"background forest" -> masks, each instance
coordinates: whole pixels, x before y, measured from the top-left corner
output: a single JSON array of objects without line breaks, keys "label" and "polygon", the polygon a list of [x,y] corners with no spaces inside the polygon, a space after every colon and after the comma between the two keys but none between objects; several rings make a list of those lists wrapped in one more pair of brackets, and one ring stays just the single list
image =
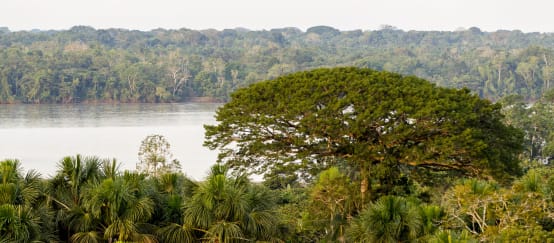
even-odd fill
[{"label": "background forest", "polygon": [[320,67],[343,66],[366,67],[417,76],[447,87],[467,87],[484,98],[496,100],[509,94],[519,94],[527,101],[536,100],[551,87],[550,83],[554,76],[554,35],[546,33],[524,33],[517,31],[482,32],[478,27],[452,32],[436,31],[403,31],[390,26],[374,31],[342,31],[326,26],[316,26],[303,31],[296,28],[289,28],[255,31],[237,28],[220,31],[211,29],[198,31],[187,29],[172,30],[158,29],[147,32],[121,29],[96,29],[83,26],[77,26],[65,31],[24,31],[12,32],[7,28],[0,28],[0,103],[64,103],[87,102],[171,102],[204,100],[213,101],[226,101],[233,90],[261,80],[271,79],[287,73]]}]

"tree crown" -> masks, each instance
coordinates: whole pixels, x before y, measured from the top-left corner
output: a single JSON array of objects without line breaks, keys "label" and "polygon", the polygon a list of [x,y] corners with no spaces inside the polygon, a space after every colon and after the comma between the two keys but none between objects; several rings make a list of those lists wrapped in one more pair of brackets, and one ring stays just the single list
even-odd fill
[{"label": "tree crown", "polygon": [[380,179],[384,186],[406,174],[421,176],[430,171],[452,172],[460,174],[499,177],[519,173],[517,154],[521,149],[522,134],[517,130],[503,124],[499,105],[480,98],[466,89],[454,89],[438,87],[425,80],[412,76],[403,76],[389,72],[347,67],[329,69],[325,68],[291,74],[267,81],[257,83],[237,91],[231,95],[231,101],[220,108],[216,113],[217,125],[206,126],[206,146],[221,151],[219,159],[232,167],[262,173],[285,168],[308,175],[316,175],[319,171],[332,165],[341,164],[359,171],[362,177],[369,176]]}]

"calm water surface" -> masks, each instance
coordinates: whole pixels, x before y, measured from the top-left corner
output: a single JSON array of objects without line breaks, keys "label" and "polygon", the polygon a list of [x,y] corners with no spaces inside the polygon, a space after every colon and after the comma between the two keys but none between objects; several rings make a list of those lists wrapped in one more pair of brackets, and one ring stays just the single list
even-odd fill
[{"label": "calm water surface", "polygon": [[137,155],[141,140],[151,134],[160,134],[166,137],[171,145],[171,150],[175,158],[180,161],[183,168],[183,172],[195,179],[203,179],[210,166],[216,161],[217,153],[201,146],[204,140],[204,133],[203,124],[215,124],[214,112],[220,104],[191,103],[179,104],[107,104],[91,105],[87,104],[65,105],[0,105],[0,160],[8,158],[15,158],[20,160],[25,170],[34,169],[47,177],[56,173],[58,161],[65,156],[78,154],[98,156],[102,158],[116,158],[121,164],[121,169],[134,169],[138,159]]}]

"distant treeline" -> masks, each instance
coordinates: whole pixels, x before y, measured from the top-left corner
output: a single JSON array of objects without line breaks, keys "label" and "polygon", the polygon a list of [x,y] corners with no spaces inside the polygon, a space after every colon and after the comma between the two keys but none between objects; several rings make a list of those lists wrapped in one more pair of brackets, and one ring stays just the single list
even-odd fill
[{"label": "distant treeline", "polygon": [[195,100],[216,100],[225,101],[233,90],[261,80],[271,79],[286,73],[320,67],[347,66],[367,67],[422,77],[443,86],[454,87],[467,87],[483,97],[494,100],[509,94],[520,94],[527,100],[535,100],[553,86],[551,82],[554,76],[554,34],[499,30],[495,32],[483,32],[475,27],[465,30],[451,32],[437,31],[405,31],[390,27],[374,31],[342,31],[326,26],[316,26],[303,31],[296,28],[287,28],[257,31],[243,29],[209,30],[192,30],[188,29],[140,31],[120,29],[96,29],[83,26],[77,26],[65,31],[22,31],[12,32],[5,28],[0,28],[0,103],[64,103],[87,102],[177,102]]}]

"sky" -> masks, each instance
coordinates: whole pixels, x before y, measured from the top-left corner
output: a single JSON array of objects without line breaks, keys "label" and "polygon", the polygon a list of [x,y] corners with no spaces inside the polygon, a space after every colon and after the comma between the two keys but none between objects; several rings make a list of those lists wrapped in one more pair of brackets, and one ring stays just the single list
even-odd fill
[{"label": "sky", "polygon": [[375,30],[384,25],[390,25],[405,30],[436,30],[453,31],[461,28],[478,27],[483,31],[508,30],[520,30],[524,32],[554,32],[554,1],[548,0],[396,0],[281,0],[277,1],[263,0],[164,0],[147,1],[142,0],[9,0],[0,2],[0,26],[7,27],[12,31],[37,29],[46,30],[63,30],[78,25],[90,26],[97,29],[116,28],[143,30],[149,30],[158,28],[175,29],[185,28],[198,30],[211,28],[219,30],[240,27],[255,30],[289,27],[295,27],[305,30],[311,26],[324,25],[331,26],[341,30]]}]

